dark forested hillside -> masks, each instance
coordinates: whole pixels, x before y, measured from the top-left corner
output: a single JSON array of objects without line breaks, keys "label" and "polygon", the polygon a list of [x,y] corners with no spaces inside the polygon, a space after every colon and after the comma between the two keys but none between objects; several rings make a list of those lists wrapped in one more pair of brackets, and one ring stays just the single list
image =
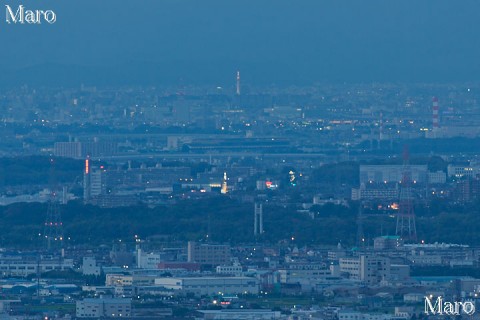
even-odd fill
[{"label": "dark forested hillside", "polygon": [[[176,205],[153,208],[142,206],[110,209],[84,205],[78,202],[71,202],[67,205],[60,207],[64,224],[64,234],[69,244],[107,244],[119,239],[130,240],[136,235],[144,238],[161,235],[173,240],[196,240],[205,239],[208,233],[211,241],[238,243],[255,241],[253,234],[253,204],[238,203],[228,197],[193,201],[183,201]],[[350,208],[333,205],[314,207],[310,213],[300,213],[294,208],[272,205],[264,205],[264,225],[265,233],[261,238],[272,243],[293,238],[299,244],[335,244],[339,242],[354,245],[356,237],[356,215],[357,209],[354,203]],[[419,238],[431,242],[437,241],[463,243],[480,245],[480,218],[478,206],[474,205],[467,208],[437,206],[438,213],[419,208],[417,223]],[[0,246],[14,245],[34,247],[39,245],[47,208],[47,204],[17,204],[0,208]],[[375,236],[395,233],[395,218],[390,214],[378,213],[366,216],[364,222],[365,235],[370,242]]]}]

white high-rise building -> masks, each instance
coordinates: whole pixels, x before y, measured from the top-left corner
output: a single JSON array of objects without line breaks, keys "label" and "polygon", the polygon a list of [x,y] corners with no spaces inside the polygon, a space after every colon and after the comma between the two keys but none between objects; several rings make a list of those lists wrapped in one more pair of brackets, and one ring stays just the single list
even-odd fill
[{"label": "white high-rise building", "polygon": [[343,272],[348,273],[351,279],[361,280],[362,281],[369,285],[373,285],[378,284],[382,281],[390,279],[390,262],[389,258],[372,255],[362,255],[358,257],[339,258],[340,271]]}]

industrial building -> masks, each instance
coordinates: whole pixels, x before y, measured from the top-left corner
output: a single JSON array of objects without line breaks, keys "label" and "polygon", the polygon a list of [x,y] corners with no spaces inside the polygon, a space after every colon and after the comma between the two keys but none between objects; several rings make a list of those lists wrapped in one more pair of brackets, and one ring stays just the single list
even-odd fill
[{"label": "industrial building", "polygon": [[[360,165],[360,184],[377,183],[402,182],[402,175],[405,169],[404,165]],[[428,169],[427,165],[409,165],[410,177],[411,181],[415,183],[422,183],[426,182],[427,175]]]},{"label": "industrial building", "polygon": [[0,259],[0,271],[3,277],[17,276],[20,277],[25,277],[32,274],[49,272],[52,271],[64,271],[72,269],[74,265],[73,259],[54,258],[29,256],[2,256]]},{"label": "industrial building", "polygon": [[162,286],[168,289],[178,290],[184,294],[188,293],[198,295],[198,296],[205,295],[239,294],[259,294],[259,283],[256,278],[246,277],[192,277],[172,278],[169,277],[165,278],[155,278],[155,285]]},{"label": "industrial building", "polygon": [[76,317],[81,318],[125,318],[131,316],[131,299],[107,298],[103,298],[101,299],[88,299],[80,300],[76,302]]},{"label": "industrial building", "polygon": [[215,267],[219,265],[226,265],[230,264],[231,253],[229,245],[207,244],[202,244],[192,241],[188,241],[188,262],[198,263],[202,265],[207,265]]}]

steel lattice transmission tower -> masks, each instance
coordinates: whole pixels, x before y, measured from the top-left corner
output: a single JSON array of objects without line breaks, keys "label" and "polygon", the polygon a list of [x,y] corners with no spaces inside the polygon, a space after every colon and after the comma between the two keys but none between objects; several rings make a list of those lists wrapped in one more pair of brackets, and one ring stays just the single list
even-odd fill
[{"label": "steel lattice transmission tower", "polygon": [[50,197],[48,203],[46,218],[44,226],[44,232],[45,248],[48,250],[59,249],[63,248],[63,223],[61,218],[61,214],[59,205],[59,201],[57,197],[55,180],[54,165],[54,161],[55,160],[51,159],[50,178]]},{"label": "steel lattice transmission tower", "polygon": [[416,224],[415,219],[415,215],[413,203],[413,196],[411,188],[411,170],[409,164],[409,153],[408,146],[404,146],[403,157],[403,168],[401,185],[400,189],[399,206],[399,210],[397,215],[396,232],[397,236],[406,241],[411,241],[413,242],[417,240]]}]

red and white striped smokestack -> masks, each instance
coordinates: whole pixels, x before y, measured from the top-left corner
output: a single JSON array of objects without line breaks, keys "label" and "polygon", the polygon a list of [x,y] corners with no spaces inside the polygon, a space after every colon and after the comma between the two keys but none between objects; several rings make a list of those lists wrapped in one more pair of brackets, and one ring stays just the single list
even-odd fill
[{"label": "red and white striped smokestack", "polygon": [[439,127],[439,110],[438,99],[437,97],[433,97],[432,102],[432,117],[433,129],[438,129]]}]

